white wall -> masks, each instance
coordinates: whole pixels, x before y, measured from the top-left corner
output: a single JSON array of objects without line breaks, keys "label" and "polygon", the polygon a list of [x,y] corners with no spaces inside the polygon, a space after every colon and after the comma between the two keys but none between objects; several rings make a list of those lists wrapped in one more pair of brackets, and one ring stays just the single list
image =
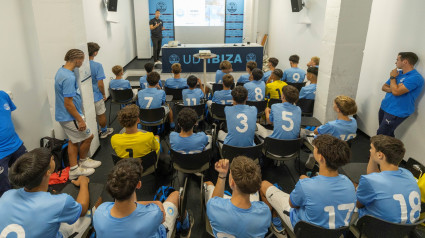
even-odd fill
[{"label": "white wall", "polygon": [[[358,125],[361,130],[371,136],[375,135],[378,127],[378,113],[380,105],[385,93],[381,91],[381,87],[389,77],[390,71],[395,68],[395,63],[398,51],[413,51],[418,55],[419,61],[416,67],[421,74],[425,76],[425,33],[423,23],[425,20],[425,16],[422,11],[425,7],[425,1],[421,0],[411,0],[408,5],[404,1],[394,0],[374,0],[373,2],[368,34],[365,49],[357,96],[356,100],[359,108],[359,115]],[[401,126],[396,130],[395,135],[403,141],[407,150],[406,157],[412,157],[424,163],[425,159],[423,152],[425,129],[424,123],[425,119],[425,106],[424,91],[418,99],[416,112],[403,122]]]},{"label": "white wall", "polygon": [[[308,0],[308,8],[304,8],[301,12],[295,13],[291,12],[291,2],[288,0],[271,0],[270,6],[268,54],[271,57],[275,57],[279,59],[279,63],[278,68],[285,69],[290,67],[288,57],[293,54],[298,54],[300,57],[300,62],[299,67],[303,69],[307,68],[306,64],[309,62],[312,56],[320,56],[320,46],[323,33],[324,19],[327,0]],[[312,23],[311,25],[299,24],[299,22],[304,20],[306,16],[310,19]]]}]

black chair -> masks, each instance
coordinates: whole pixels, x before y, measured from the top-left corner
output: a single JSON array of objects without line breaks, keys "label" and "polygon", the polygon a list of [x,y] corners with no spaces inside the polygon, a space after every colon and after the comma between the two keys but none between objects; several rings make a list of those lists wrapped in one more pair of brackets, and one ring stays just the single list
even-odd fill
[{"label": "black chair", "polygon": [[221,121],[225,121],[226,119],[224,109],[227,106],[233,106],[231,105],[225,105],[214,103],[212,103],[211,106],[211,114],[214,120],[215,119]]},{"label": "black chair", "polygon": [[[215,91],[218,91],[223,90],[223,84],[221,83],[213,83],[212,85],[212,89],[213,95]],[[231,85],[230,89],[234,89],[235,85],[236,84],[232,84],[232,87]]]},{"label": "black chair", "polygon": [[300,162],[300,151],[302,140],[301,138],[294,139],[290,140],[282,140],[269,137],[266,137],[264,141],[264,154],[267,158],[281,162],[282,162],[285,167],[290,175],[295,185],[296,181],[289,169],[283,162],[288,161],[293,159],[298,160],[298,166],[299,172],[301,167]]},{"label": "black chair", "polygon": [[[156,170],[158,161],[158,157],[155,151],[151,151],[151,152],[144,156],[140,158],[142,162],[143,170],[143,172],[142,177],[154,173],[156,173]],[[123,159],[114,153],[111,154],[114,165]]]},{"label": "black chair", "polygon": [[132,89],[116,90],[110,88],[108,89],[112,100],[111,101],[109,111],[109,126],[111,125],[114,120],[118,117],[116,116],[111,122],[111,110],[112,104],[119,104],[120,106],[120,111],[121,109],[121,105],[123,104],[127,104],[133,102],[133,93]]},{"label": "black chair", "polygon": [[223,146],[220,150],[220,146],[218,147],[220,152],[221,158],[225,159],[224,158],[229,160],[230,164],[234,158],[240,156],[245,156],[252,159],[253,160],[258,164],[263,155],[262,153],[263,143],[256,144],[258,145],[247,147],[239,147],[223,144]]},{"label": "black chair", "polygon": [[182,99],[182,93],[183,89],[176,89],[165,87],[164,86],[164,90],[167,96],[168,95],[172,95],[173,97],[172,101],[181,101]]},{"label": "black chair", "polygon": [[257,109],[257,117],[259,117],[264,114],[264,112],[267,106],[267,101],[263,100],[264,101],[246,101],[246,105],[253,106],[255,106]]},{"label": "black chair", "polygon": [[278,103],[282,103],[282,100],[280,99],[270,99],[268,103],[268,107],[271,108],[272,105]]},{"label": "black chair", "polygon": [[286,82],[287,84],[293,86],[298,89],[298,91],[302,90],[300,89],[305,86],[306,82],[298,83],[294,83]]},{"label": "black chair", "polygon": [[302,112],[302,116],[307,116],[311,117],[313,115],[314,105],[315,100],[313,99],[305,99],[303,98],[298,100],[297,105],[298,106],[300,107]]},{"label": "black chair", "polygon": [[144,126],[155,126],[163,124],[166,120],[165,109],[162,107],[154,109],[140,109],[140,124],[142,124]]},{"label": "black chair", "polygon": [[349,231],[349,227],[342,227],[335,229],[328,229],[318,226],[314,224],[308,223],[304,221],[300,221],[298,222],[297,222],[294,228],[294,236],[289,235],[290,237],[303,238],[308,238],[312,237],[313,233],[315,238],[336,238],[345,237],[348,235]]},{"label": "black chair", "polygon": [[204,118],[205,108],[205,104],[201,104],[193,106],[186,106],[182,104],[176,104],[175,106],[176,111],[176,115],[184,108],[190,108],[196,111],[197,114],[199,119],[200,120]]},{"label": "black chair", "polygon": [[238,83],[237,81],[236,86],[244,86],[245,83],[239,82]]},{"label": "black chair", "polygon": [[411,224],[406,224],[394,223],[382,220],[382,219],[374,217],[369,215],[365,215],[358,220],[356,225],[351,225],[349,230],[353,233],[355,237],[372,238],[388,238],[386,237],[399,238],[411,237],[415,232],[416,226],[417,226],[425,221],[425,218],[415,223]]}]

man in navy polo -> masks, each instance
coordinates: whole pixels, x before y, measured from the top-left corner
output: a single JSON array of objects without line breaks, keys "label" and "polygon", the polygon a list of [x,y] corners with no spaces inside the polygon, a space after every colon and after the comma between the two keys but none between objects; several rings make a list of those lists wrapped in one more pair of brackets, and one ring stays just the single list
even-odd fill
[{"label": "man in navy polo", "polygon": [[414,67],[418,60],[418,56],[412,52],[400,52],[397,57],[396,64],[396,69],[393,69],[390,74],[390,79],[383,85],[382,90],[387,93],[382,101],[380,110],[379,111],[379,127],[376,133],[394,137],[394,131],[401,123],[415,111],[415,101],[422,91],[424,83],[424,79],[417,71]]}]

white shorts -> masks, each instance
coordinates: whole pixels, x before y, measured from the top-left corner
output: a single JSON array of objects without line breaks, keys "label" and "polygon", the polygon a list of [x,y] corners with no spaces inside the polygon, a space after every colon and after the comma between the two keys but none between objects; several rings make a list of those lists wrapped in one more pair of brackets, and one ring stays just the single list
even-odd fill
[{"label": "white shorts", "polygon": [[170,110],[169,106],[168,105],[164,105],[161,107],[163,107],[165,112],[165,116],[167,116],[169,114]]},{"label": "white shorts", "polygon": [[228,133],[227,133],[222,130],[221,129],[218,133],[217,137],[217,141],[220,147],[221,149],[223,145],[223,143],[224,141],[227,136]]},{"label": "white shorts", "polygon": [[72,120],[74,121],[60,122],[59,122],[69,140],[73,143],[79,143],[89,138],[92,134],[90,129],[88,128],[84,131],[79,131],[78,128],[78,124],[76,120]]},{"label": "white shorts", "polygon": [[274,186],[270,186],[267,190],[265,195],[267,200],[270,204],[275,210],[286,225],[292,230],[293,230],[289,214],[291,208],[289,204],[289,200],[290,196],[289,194],[285,193],[276,187]]},{"label": "white shorts", "polygon": [[173,232],[178,214],[178,210],[176,206],[172,203],[167,201],[163,203],[163,206],[166,214],[165,221],[161,224],[168,230],[167,234],[167,238],[170,238]]},{"label": "white shorts", "polygon": [[102,98],[101,100],[100,100],[96,102],[95,103],[95,107],[96,115],[98,116],[103,114],[107,111],[106,110],[105,104]]},{"label": "white shorts", "polygon": [[[207,204],[209,200],[210,199],[211,199],[215,186],[213,185],[208,185],[206,186],[205,187],[205,204]],[[250,202],[259,201],[259,195],[258,191],[255,193],[250,195]],[[225,194],[224,193],[223,198],[228,199],[232,199],[230,198],[232,197]]]},{"label": "white shorts", "polygon": [[272,136],[273,130],[266,129],[266,128],[258,123],[257,124],[257,131],[254,133],[261,137],[261,139],[265,139],[265,138],[270,136],[271,134]]}]

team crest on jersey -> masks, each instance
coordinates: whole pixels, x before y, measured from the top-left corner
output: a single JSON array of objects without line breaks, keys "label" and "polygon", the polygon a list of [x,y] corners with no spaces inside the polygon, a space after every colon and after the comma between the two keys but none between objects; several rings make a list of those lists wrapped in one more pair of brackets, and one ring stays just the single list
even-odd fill
[{"label": "team crest on jersey", "polygon": [[170,64],[179,63],[180,61],[180,59],[178,55],[174,54],[173,54],[169,56],[169,60]]},{"label": "team crest on jersey", "polygon": [[247,62],[252,61],[256,61],[256,55],[254,53],[250,53],[246,56],[246,60]]},{"label": "team crest on jersey", "polygon": [[4,171],[4,167],[0,166],[0,173],[1,175]]},{"label": "team crest on jersey", "polygon": [[401,78],[403,79],[400,79],[400,83],[404,83],[403,82],[405,78]]},{"label": "team crest on jersey", "polygon": [[165,12],[167,8],[167,4],[164,2],[161,1],[157,3],[156,5],[158,12],[159,10],[161,14],[162,13]]},{"label": "team crest on jersey", "polygon": [[171,207],[170,206],[167,210],[167,213],[172,216],[174,213],[174,209]]},{"label": "team crest on jersey", "polygon": [[229,3],[228,3],[227,7],[227,11],[231,13],[233,13],[237,11],[237,6],[236,2],[231,2]]},{"label": "team crest on jersey", "polygon": [[8,103],[5,103],[4,105],[4,109],[8,111],[10,110],[10,107]]}]

